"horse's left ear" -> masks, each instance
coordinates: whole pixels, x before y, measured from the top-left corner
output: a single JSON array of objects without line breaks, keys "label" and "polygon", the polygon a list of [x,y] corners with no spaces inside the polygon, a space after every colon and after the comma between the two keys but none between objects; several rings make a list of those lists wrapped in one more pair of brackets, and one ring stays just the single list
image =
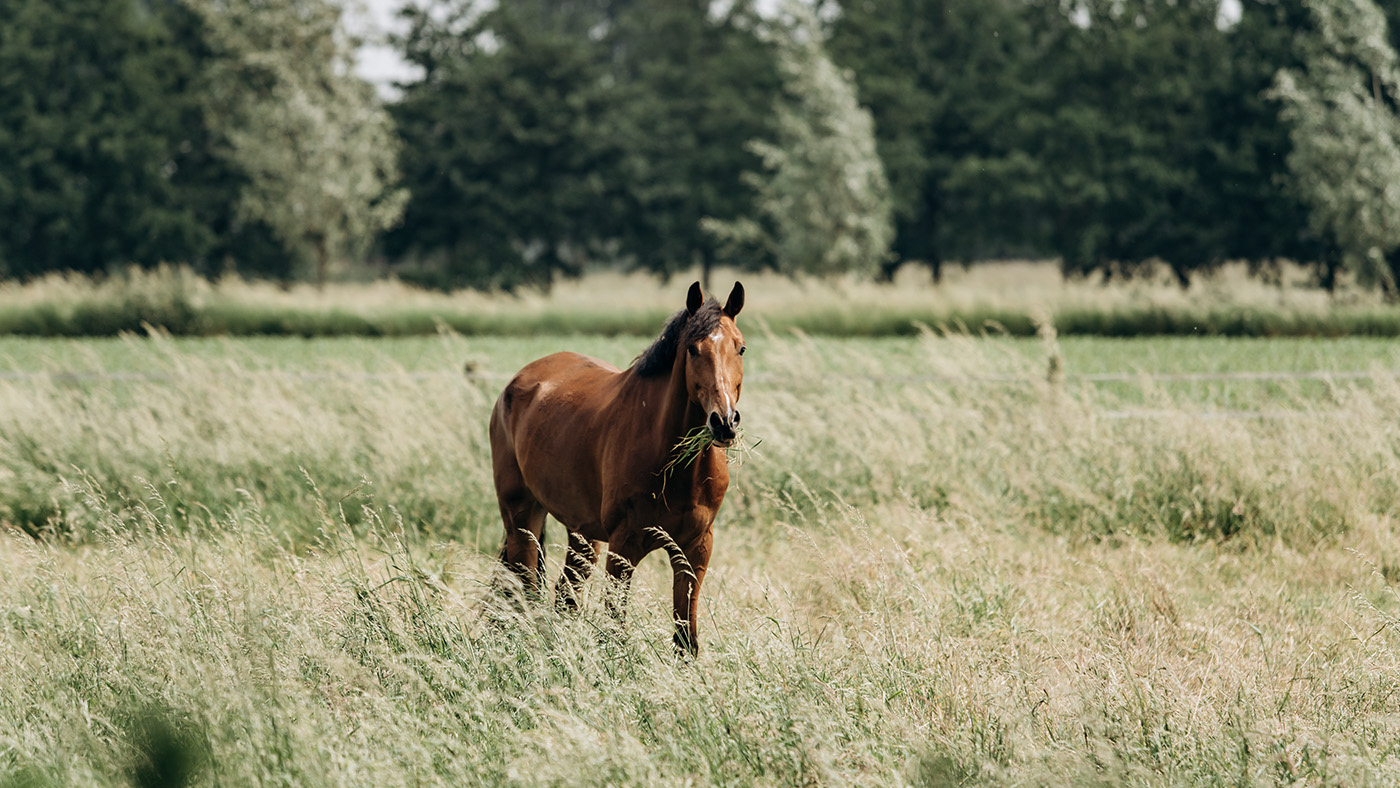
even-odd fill
[{"label": "horse's left ear", "polygon": [[702,306],[703,298],[700,284],[698,281],[692,284],[688,292],[686,307],[689,314],[693,314]]},{"label": "horse's left ear", "polygon": [[723,309],[723,313],[732,319],[736,317],[743,308],[745,297],[744,289],[741,283],[736,281]]}]

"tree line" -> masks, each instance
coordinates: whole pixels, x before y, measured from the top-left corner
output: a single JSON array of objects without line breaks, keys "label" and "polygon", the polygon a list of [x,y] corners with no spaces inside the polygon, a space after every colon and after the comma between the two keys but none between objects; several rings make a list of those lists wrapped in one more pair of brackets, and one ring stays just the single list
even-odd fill
[{"label": "tree line", "polygon": [[212,277],[224,273],[324,280],[335,262],[376,260],[405,279],[437,287],[540,287],[604,264],[662,273],[723,265],[817,274],[851,271],[887,276],[906,262],[930,267],[1011,256],[1056,258],[1067,273],[1128,276],[1164,263],[1182,283],[1229,260],[1246,260],[1262,272],[1290,259],[1312,267],[1324,287],[1345,270],[1393,297],[1400,293],[1400,4],[1358,0],[814,0],[757,6],[754,0],[419,0],[402,11],[407,28],[394,42],[418,74],[386,101],[352,71],[355,42],[333,0],[0,0],[0,274],[9,278],[177,261]]}]

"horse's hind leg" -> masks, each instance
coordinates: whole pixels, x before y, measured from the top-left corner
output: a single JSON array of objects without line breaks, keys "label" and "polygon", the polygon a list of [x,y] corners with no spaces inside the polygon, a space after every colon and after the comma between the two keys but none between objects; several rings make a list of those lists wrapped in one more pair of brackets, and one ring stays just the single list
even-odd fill
[{"label": "horse's hind leg", "polygon": [[546,511],[526,485],[513,458],[506,462],[497,462],[495,477],[499,506],[505,529],[505,536],[500,559],[520,580],[529,598],[538,599],[545,565],[544,534]]},{"label": "horse's hind leg", "polygon": [[500,557],[503,563],[519,578],[527,596],[533,600],[539,597],[545,566],[544,534],[545,510],[527,492],[526,495],[501,500],[500,507],[505,526],[505,538]]},{"label": "horse's hind leg", "polygon": [[494,483],[505,531],[504,541],[500,556],[501,560],[520,580],[529,598],[538,598],[544,566],[544,533],[546,512],[525,481],[511,435],[510,425],[515,382],[511,382],[498,400],[492,414],[489,427]]},{"label": "horse's hind leg", "polygon": [[564,568],[557,584],[555,602],[558,609],[565,612],[574,612],[578,609],[581,587],[590,574],[596,562],[597,554],[591,541],[579,533],[570,531],[568,536],[569,542]]}]

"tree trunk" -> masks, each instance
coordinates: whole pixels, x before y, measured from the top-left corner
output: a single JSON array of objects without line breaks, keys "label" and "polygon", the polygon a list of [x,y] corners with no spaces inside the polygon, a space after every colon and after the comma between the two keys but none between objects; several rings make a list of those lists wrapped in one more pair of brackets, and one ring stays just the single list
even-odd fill
[{"label": "tree trunk", "polygon": [[1334,296],[1336,288],[1338,270],[1340,266],[1337,254],[1328,252],[1325,256],[1320,274],[1320,284],[1325,289],[1329,296]]},{"label": "tree trunk", "polygon": [[1395,303],[1400,300],[1400,293],[1397,293],[1397,283],[1400,283],[1400,248],[1387,252],[1384,256],[1388,275],[1383,283],[1383,288],[1388,302]]},{"label": "tree trunk", "polygon": [[1182,266],[1174,264],[1170,267],[1177,280],[1178,284],[1182,290],[1188,290],[1191,283],[1190,270]]},{"label": "tree trunk", "polygon": [[941,284],[942,272],[942,261],[940,256],[931,256],[926,262],[931,274],[933,284],[937,285]]},{"label": "tree trunk", "polygon": [[885,284],[893,283],[895,275],[898,271],[902,264],[902,260],[895,258],[881,262],[877,280]]},{"label": "tree trunk", "polygon": [[324,241],[318,241],[315,245],[316,273],[315,274],[317,290],[323,290],[326,284],[328,271],[329,256],[327,245]]}]

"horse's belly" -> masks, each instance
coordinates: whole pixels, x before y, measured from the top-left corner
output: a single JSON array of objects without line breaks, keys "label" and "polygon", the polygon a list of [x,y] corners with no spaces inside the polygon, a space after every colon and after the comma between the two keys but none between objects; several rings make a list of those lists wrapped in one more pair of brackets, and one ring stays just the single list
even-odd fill
[{"label": "horse's belly", "polygon": [[589,485],[573,474],[561,474],[548,467],[527,469],[522,465],[526,483],[532,493],[548,513],[571,530],[590,531],[599,522],[601,506],[599,491],[596,485]]}]

